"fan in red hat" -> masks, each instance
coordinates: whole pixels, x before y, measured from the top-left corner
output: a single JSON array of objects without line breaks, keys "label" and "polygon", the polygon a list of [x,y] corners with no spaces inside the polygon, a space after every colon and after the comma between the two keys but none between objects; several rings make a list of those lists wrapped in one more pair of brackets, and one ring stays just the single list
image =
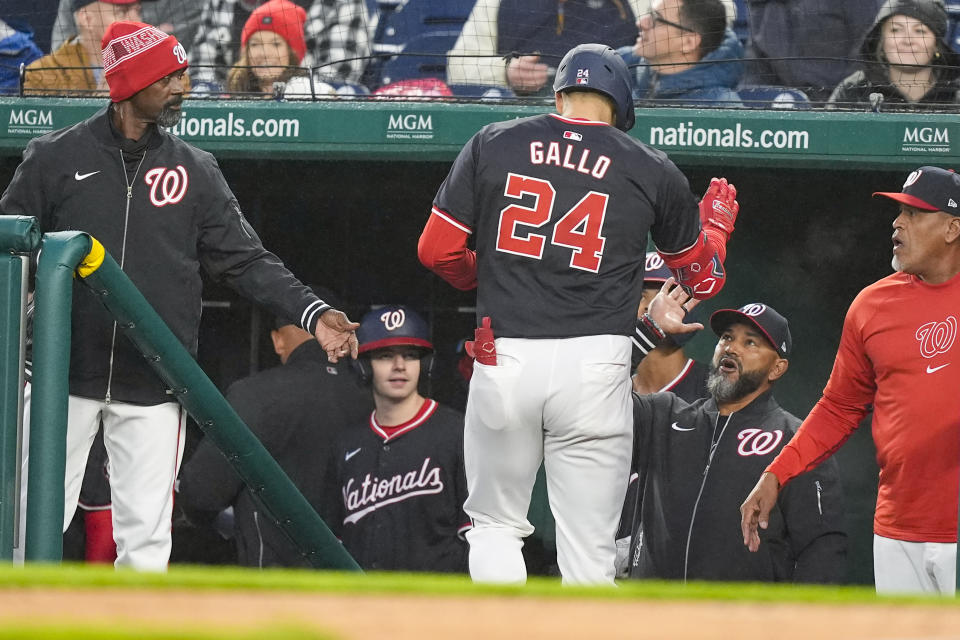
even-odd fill
[{"label": "fan in red hat", "polygon": [[293,76],[306,73],[300,65],[306,53],[304,27],[307,15],[304,9],[288,0],[270,0],[252,12],[245,24],[241,34],[241,53],[236,63],[231,69],[227,78],[227,90],[232,93],[272,93],[274,82],[288,82]]},{"label": "fan in red hat", "polygon": [[125,106],[118,107],[121,117],[126,110],[133,109],[141,123],[155,123],[161,126],[173,126],[179,119],[184,90],[183,77],[188,64],[186,52],[176,38],[150,25],[141,22],[119,21],[109,26],[101,42],[104,72],[110,91],[111,101]]}]

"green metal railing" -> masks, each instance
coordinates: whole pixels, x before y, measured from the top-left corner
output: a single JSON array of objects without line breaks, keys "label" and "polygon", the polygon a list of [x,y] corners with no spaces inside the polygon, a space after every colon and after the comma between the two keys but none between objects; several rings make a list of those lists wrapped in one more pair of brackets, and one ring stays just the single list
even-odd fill
[{"label": "green metal railing", "polygon": [[119,329],[133,342],[190,415],[225,454],[249,488],[314,567],[359,571],[359,567],[272,457],[234,411],[192,357],[102,246],[88,235],[80,232],[59,232],[44,235],[37,276],[31,433],[30,496],[27,525],[26,556],[28,560],[57,561],[62,558],[62,541],[64,453],[67,411],[67,368],[63,364],[70,348],[69,320],[74,272],[94,291],[115,318]]},{"label": "green metal railing", "polygon": [[19,469],[24,378],[23,366],[25,343],[24,321],[27,298],[28,258],[25,254],[35,251],[40,241],[40,232],[35,217],[0,216],[0,289],[0,559],[11,559],[14,544],[18,544],[19,520],[17,505],[21,481]]}]

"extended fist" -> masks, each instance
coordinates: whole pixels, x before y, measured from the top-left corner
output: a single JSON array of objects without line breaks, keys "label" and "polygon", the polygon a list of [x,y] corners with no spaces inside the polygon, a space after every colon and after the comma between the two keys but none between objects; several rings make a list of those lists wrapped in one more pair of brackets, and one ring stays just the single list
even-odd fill
[{"label": "extended fist", "polygon": [[735,223],[739,210],[739,205],[736,199],[737,192],[734,184],[729,184],[725,178],[712,178],[710,184],[699,205],[701,223],[704,228],[713,227],[723,232],[727,238],[733,232]]}]

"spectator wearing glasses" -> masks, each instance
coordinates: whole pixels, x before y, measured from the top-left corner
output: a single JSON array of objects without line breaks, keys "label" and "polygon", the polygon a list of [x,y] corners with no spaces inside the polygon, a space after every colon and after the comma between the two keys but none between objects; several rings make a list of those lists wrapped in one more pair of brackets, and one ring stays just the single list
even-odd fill
[{"label": "spectator wearing glasses", "polygon": [[709,103],[725,106],[741,106],[741,100],[735,89],[742,77],[744,49],[734,32],[726,26],[727,12],[721,0],[654,0],[649,11],[641,16],[637,23],[639,34],[634,45],[620,48],[618,52],[632,69],[634,99],[671,102],[692,106]]}]

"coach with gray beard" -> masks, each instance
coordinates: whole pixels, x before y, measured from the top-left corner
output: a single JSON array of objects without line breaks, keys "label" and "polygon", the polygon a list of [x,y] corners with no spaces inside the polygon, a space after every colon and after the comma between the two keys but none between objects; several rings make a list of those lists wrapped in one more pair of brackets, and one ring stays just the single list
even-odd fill
[{"label": "coach with gray beard", "polygon": [[826,463],[794,480],[781,492],[758,554],[746,551],[737,525],[741,497],[794,434],[801,421],[778,405],[771,388],[788,370],[792,341],[787,320],[767,304],[750,303],[737,310],[723,308],[711,315],[710,326],[718,336],[707,384],[710,396],[689,404],[670,392],[634,396],[634,455],[639,474],[640,500],[625,511],[632,518],[629,556],[621,559],[618,573],[635,578],[741,581],[780,581],[836,583],[846,579],[847,536],[843,528],[843,503],[836,464]]}]

